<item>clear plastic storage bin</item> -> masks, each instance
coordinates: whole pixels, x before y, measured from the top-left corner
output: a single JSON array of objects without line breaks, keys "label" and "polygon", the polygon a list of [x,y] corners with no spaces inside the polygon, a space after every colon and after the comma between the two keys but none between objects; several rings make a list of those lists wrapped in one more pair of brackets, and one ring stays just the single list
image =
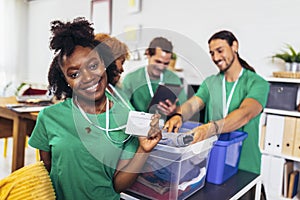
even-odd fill
[{"label": "clear plastic storage bin", "polygon": [[205,182],[209,158],[209,154],[214,142],[218,139],[214,136],[201,142],[184,147],[174,147],[158,144],[151,153],[144,167],[142,172],[137,179],[137,180],[129,190],[129,191],[148,198],[151,199],[168,199],[172,200],[179,199],[185,199],[203,187]]}]

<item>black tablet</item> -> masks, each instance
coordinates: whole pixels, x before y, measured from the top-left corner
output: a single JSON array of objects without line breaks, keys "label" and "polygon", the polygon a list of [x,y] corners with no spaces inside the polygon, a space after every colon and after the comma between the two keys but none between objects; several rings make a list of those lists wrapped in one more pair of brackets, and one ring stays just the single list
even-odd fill
[{"label": "black tablet", "polygon": [[159,84],[159,85],[153,97],[148,106],[148,111],[152,113],[154,113],[150,111],[155,111],[157,106],[160,103],[158,102],[163,102],[168,99],[172,102],[174,103],[180,93],[182,89],[182,87],[181,85],[171,84]]}]

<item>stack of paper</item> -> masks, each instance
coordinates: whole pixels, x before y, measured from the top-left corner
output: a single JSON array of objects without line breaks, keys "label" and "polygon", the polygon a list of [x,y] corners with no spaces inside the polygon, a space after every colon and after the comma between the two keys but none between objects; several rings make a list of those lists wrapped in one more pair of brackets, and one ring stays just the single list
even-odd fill
[{"label": "stack of paper", "polygon": [[25,112],[38,112],[45,108],[46,107],[50,105],[48,104],[9,104],[5,106],[8,106],[6,107],[16,112],[24,113]]}]

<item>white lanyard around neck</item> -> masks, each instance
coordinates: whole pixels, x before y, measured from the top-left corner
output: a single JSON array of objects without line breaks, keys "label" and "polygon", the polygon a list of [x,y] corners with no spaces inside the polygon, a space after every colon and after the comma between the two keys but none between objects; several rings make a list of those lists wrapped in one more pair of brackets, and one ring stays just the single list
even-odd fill
[{"label": "white lanyard around neck", "polygon": [[[147,65],[145,68],[145,75],[148,87],[149,92],[152,98],[154,95],[154,94],[150,79],[147,69]],[[164,83],[163,82],[163,71],[160,75],[160,84]]]},{"label": "white lanyard around neck", "polygon": [[223,104],[223,118],[225,118],[227,116],[229,108],[232,98],[234,91],[239,79],[241,76],[243,72],[243,68],[242,68],[239,74],[238,78],[235,82],[231,90],[227,101],[226,100],[226,86],[225,73],[224,75],[222,85]]},{"label": "white lanyard around neck", "polygon": [[125,143],[131,136],[130,134],[126,139],[121,142],[113,140],[110,136],[109,133],[109,131],[114,131],[121,130],[126,128],[126,125],[121,126],[116,128],[110,129],[109,128],[109,100],[107,96],[106,99],[106,112],[105,110],[106,117],[105,122],[106,120],[106,127],[104,128],[92,122],[88,117],[82,108],[79,104],[79,103],[76,96],[75,98],[75,102],[80,111],[80,112],[85,119],[93,126],[105,132],[110,141],[114,142],[115,143]]},{"label": "white lanyard around neck", "polygon": [[130,110],[132,110],[132,109],[121,95],[116,89],[114,86],[109,83],[109,87],[113,90],[114,94],[111,93],[107,87],[106,90],[113,98],[114,96],[115,93],[116,95],[126,107]]}]

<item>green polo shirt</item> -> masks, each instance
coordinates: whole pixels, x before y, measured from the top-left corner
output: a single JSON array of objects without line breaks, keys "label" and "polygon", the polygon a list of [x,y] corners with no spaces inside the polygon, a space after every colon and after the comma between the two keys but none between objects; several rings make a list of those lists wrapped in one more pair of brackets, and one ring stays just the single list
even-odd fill
[{"label": "green polo shirt", "polygon": [[[233,111],[238,108],[243,100],[247,98],[252,98],[259,102],[264,108],[267,101],[269,89],[269,83],[257,74],[249,70],[244,69],[243,73],[238,82],[235,88],[229,108],[228,113]],[[258,143],[259,139],[259,125],[261,113],[259,115],[252,119],[244,126],[239,129],[240,131],[244,131],[248,133],[248,137],[244,140],[240,158],[239,169],[240,169],[260,174],[261,158],[261,154]],[[195,95],[201,98],[206,105],[205,116],[205,122],[212,120],[218,120],[223,118],[222,90],[222,80],[224,75],[219,73],[219,74],[211,76],[204,80],[203,85],[202,83]],[[234,82],[226,82],[226,88],[227,100],[234,83]]]}]

